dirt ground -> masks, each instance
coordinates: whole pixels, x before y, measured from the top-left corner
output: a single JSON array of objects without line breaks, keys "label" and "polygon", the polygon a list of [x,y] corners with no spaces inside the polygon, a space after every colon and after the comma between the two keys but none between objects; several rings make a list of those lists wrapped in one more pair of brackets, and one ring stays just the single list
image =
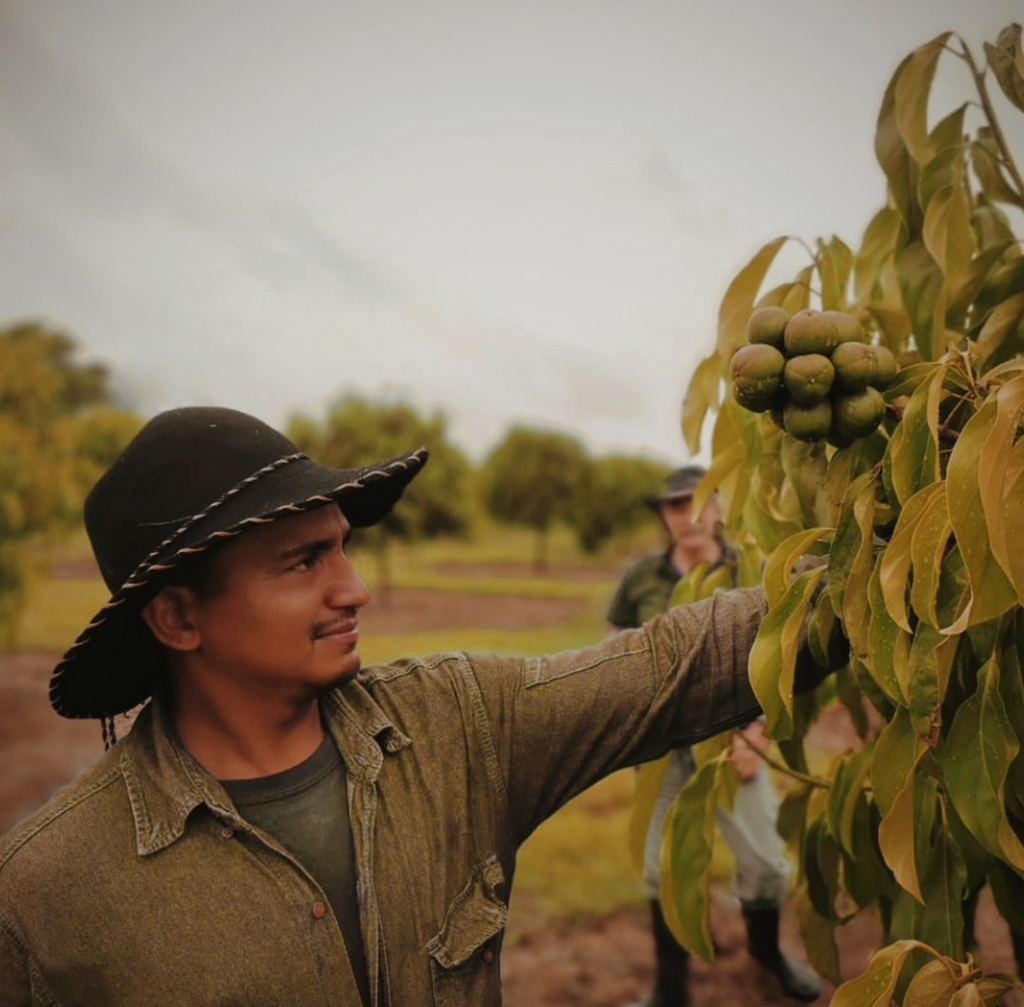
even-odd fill
[{"label": "dirt ground", "polygon": [[[553,919],[514,892],[511,911],[517,919],[516,936],[502,952],[506,1007],[618,1007],[649,992],[653,972],[653,952],[647,913],[641,908],[628,908],[600,918],[571,923]],[[63,720],[52,713],[47,700],[47,680],[57,655],[49,652],[22,652],[0,657],[0,835],[102,751],[97,723]],[[698,1007],[723,1007],[735,1004],[793,1004],[747,954],[742,919],[726,893],[716,893],[711,924],[719,952],[713,964],[694,961],[691,972],[691,1003]],[[494,625],[528,625],[552,618],[551,601],[535,607],[522,598],[511,615],[509,598],[396,590],[388,606],[366,614],[362,624],[368,632],[393,632],[442,625],[457,617],[461,626],[478,619]],[[979,959],[988,971],[1015,971],[1007,930],[985,892],[978,913]],[[838,935],[842,973],[849,978],[861,971],[880,942],[880,931],[872,919],[859,918]],[[803,954],[791,905],[784,908],[782,946],[797,956]],[[1005,999],[1007,1006],[1024,1007],[1024,995],[1017,990]],[[839,726],[827,736],[840,749],[846,742]],[[834,987],[825,982],[819,1004],[827,1004]],[[557,617],[572,613],[571,605]]]}]

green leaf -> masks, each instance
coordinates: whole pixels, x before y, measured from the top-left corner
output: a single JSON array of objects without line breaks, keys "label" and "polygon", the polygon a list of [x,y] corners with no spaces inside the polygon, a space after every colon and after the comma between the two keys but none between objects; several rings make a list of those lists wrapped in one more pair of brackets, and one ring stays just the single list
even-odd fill
[{"label": "green leaf", "polygon": [[798,644],[801,630],[813,593],[826,568],[821,567],[802,574],[795,578],[778,604],[770,608],[759,628],[749,658],[750,679],[755,695],[764,711],[769,734],[778,741],[792,737],[793,723],[793,685]]},{"label": "green leaf", "polygon": [[762,581],[769,607],[779,604],[790,585],[790,578],[794,564],[802,557],[809,553],[812,546],[824,537],[831,529],[818,527],[796,533],[785,540],[773,551],[766,561]]},{"label": "green leaf", "polygon": [[660,791],[671,756],[667,755],[659,759],[639,766],[636,775],[634,792],[630,807],[629,830],[629,845],[632,862],[639,873],[643,868],[646,838],[656,799]]},{"label": "green leaf", "polygon": [[799,514],[804,526],[809,528],[828,524],[828,510],[824,492],[828,462],[824,441],[809,443],[784,435],[780,448],[780,460],[789,485],[795,495],[799,510]]},{"label": "green leaf", "polygon": [[788,239],[784,236],[773,240],[762,247],[734,278],[728,288],[719,308],[716,348],[721,360],[728,361],[735,350],[746,342],[746,324],[754,308],[754,303],[765,276],[781,247]]},{"label": "green leaf", "polygon": [[908,235],[916,234],[920,224],[920,209],[916,201],[916,169],[898,126],[896,92],[900,79],[912,60],[912,55],[908,55],[898,66],[886,89],[877,120],[874,145],[876,157],[885,174],[895,209]]},{"label": "green leaf", "polygon": [[903,225],[899,214],[891,207],[885,207],[876,213],[866,228],[854,262],[854,291],[858,300],[867,301],[871,298],[873,289],[884,264],[892,259],[896,246],[900,243]]},{"label": "green leaf", "polygon": [[831,921],[836,919],[835,904],[840,888],[839,875],[841,862],[839,846],[829,831],[824,818],[819,817],[810,823],[805,840],[803,867],[808,897],[816,913],[823,918]]},{"label": "green leaf", "polygon": [[1024,292],[1011,297],[999,304],[988,314],[976,340],[979,359],[983,363],[995,356],[1010,335],[1019,329],[1024,321]]},{"label": "green leaf", "polygon": [[[969,575],[971,593],[964,610],[967,625],[975,625],[1001,615],[1017,598],[1013,585],[993,554],[989,536],[989,513],[996,524],[1002,525],[1003,496],[999,476],[1004,471],[1018,416],[1024,404],[1024,380],[1017,379],[1008,383],[994,396],[990,396],[964,426],[951,452],[947,470],[947,492],[953,529]],[[999,395],[1003,395],[1003,407],[999,406]]]},{"label": "green leaf", "polygon": [[956,973],[940,959],[933,959],[925,964],[912,978],[902,1001],[902,1007],[947,1007],[957,988],[955,984]]},{"label": "green leaf", "polygon": [[877,845],[879,819],[876,806],[869,801],[865,790],[860,790],[855,804],[852,833],[853,849],[849,857],[844,857],[843,870],[844,886],[859,910],[878,903],[883,894],[891,898],[892,880]]},{"label": "green leaf", "polygon": [[891,471],[891,481],[901,505],[905,505],[911,497],[925,487],[936,482],[940,476],[938,452],[938,423],[939,403],[943,393],[943,383],[950,364],[943,363],[934,366],[934,372],[928,381],[921,383],[911,396],[904,410],[903,417],[894,430],[886,458]]},{"label": "green leaf", "polygon": [[[869,670],[873,678],[892,702],[903,702],[904,691],[899,682],[905,680],[910,648],[910,636],[897,624],[888,611],[881,585],[883,562],[877,562],[868,583],[868,603],[870,611],[868,630],[868,651],[871,661]],[[891,544],[882,555],[882,560],[887,559],[892,548]],[[901,598],[904,591],[900,587]]]},{"label": "green leaf", "polygon": [[895,259],[896,272],[904,305],[911,320],[916,345],[924,360],[936,360],[945,352],[947,345],[945,325],[945,280],[941,270],[922,240],[915,239],[907,243],[897,251]]},{"label": "green leaf", "polygon": [[883,817],[890,813],[896,801],[897,796],[913,773],[917,764],[927,747],[913,729],[908,710],[900,707],[879,733],[872,756],[870,774],[875,802]]},{"label": "green leaf", "polygon": [[838,841],[843,850],[850,855],[854,855],[855,849],[853,826],[856,806],[863,793],[863,787],[870,768],[870,749],[861,749],[852,754],[840,759],[833,776],[833,782],[828,794],[826,809],[826,818],[830,832]]},{"label": "green leaf", "polygon": [[[977,469],[978,491],[985,522],[989,535],[988,543],[992,556],[1009,579],[1013,576],[1014,562],[1011,554],[1020,552],[1020,541],[1008,537],[1005,515],[1008,505],[1020,509],[1021,499],[1007,493],[1008,475],[1012,474],[1011,459],[1022,411],[1024,411],[1024,373],[1000,386],[995,394],[995,415],[980,450]],[[1014,460],[1015,465],[1021,461],[1018,455]],[[1024,295],[1021,295],[1023,311],[1024,307]]]},{"label": "green leaf", "polygon": [[821,281],[821,305],[823,310],[844,310],[846,306],[845,292],[848,284],[853,262],[853,256],[850,248],[835,235],[828,244],[819,239],[817,244],[818,250],[818,268]]},{"label": "green leaf", "polygon": [[984,249],[973,259],[967,271],[952,291],[947,311],[950,318],[963,316],[995,270],[1010,244],[1005,241]]},{"label": "green leaf", "polygon": [[966,272],[976,249],[976,242],[970,219],[971,210],[969,198],[963,184],[942,188],[927,204],[923,229],[923,240],[931,256],[946,277],[946,282],[951,285],[959,283]]},{"label": "green leaf", "polygon": [[929,777],[919,776],[915,788],[916,805],[914,826],[917,843],[916,857],[920,875],[920,900],[900,891],[895,898],[890,926],[891,932],[912,935],[941,953],[957,960],[963,958],[963,901],[965,894],[966,869],[954,838],[943,825],[941,816],[935,828],[937,805],[940,809],[942,800],[935,781]]},{"label": "green leaf", "polygon": [[985,127],[978,130],[978,139],[970,145],[971,165],[986,196],[994,202],[1004,202],[1017,207],[1024,207],[1024,198],[1007,181],[996,141],[990,128]]},{"label": "green leaf", "polygon": [[931,160],[935,152],[927,125],[928,100],[937,62],[951,33],[944,32],[931,41],[912,52],[899,69],[894,94],[896,123],[905,145],[911,156],[922,166]]},{"label": "green leaf", "polygon": [[1020,873],[1024,873],[1024,849],[1008,820],[1005,811],[1004,786],[1010,766],[1019,751],[1019,743],[1010,722],[1000,693],[998,660],[992,658],[978,671],[978,689],[958,709],[940,753],[940,763],[947,794],[967,829],[990,852],[1012,866]]},{"label": "green leaf", "polygon": [[952,530],[952,526],[944,483],[938,483],[939,490],[930,494],[913,530],[911,542],[911,558],[913,569],[913,577],[910,595],[911,604],[917,615],[933,627],[939,624],[936,607],[942,563]]},{"label": "green leaf", "polygon": [[895,353],[903,350],[912,332],[912,323],[908,313],[901,303],[895,304],[878,301],[871,301],[865,305],[865,310],[874,320],[882,337],[881,342]]},{"label": "green leaf", "polygon": [[[1008,543],[1024,543],[1024,509],[1019,502],[1024,499],[1024,438],[1016,443],[1007,456],[1002,518],[1003,535]],[[1008,572],[1017,593],[1018,604],[1024,604],[1024,549],[1018,548],[1010,549],[1004,558],[1008,564]]]},{"label": "green leaf", "polygon": [[719,401],[720,379],[723,363],[717,351],[703,360],[697,367],[689,382],[683,405],[682,420],[682,431],[684,439],[691,454],[698,453],[700,446],[700,435],[707,412],[718,408]]},{"label": "green leaf", "polygon": [[[852,652],[857,658],[870,666],[870,656],[868,652],[869,607],[867,586],[873,570],[873,524],[875,509],[876,480],[873,474],[869,473],[853,482],[845,500],[830,554],[830,570],[835,562],[836,576],[843,579],[839,607],[844,630],[850,642]],[[830,579],[830,589],[835,604],[839,586]]]},{"label": "green leaf", "polygon": [[796,894],[796,902],[800,927],[805,949],[812,964],[818,973],[838,985],[841,980],[838,953],[835,938],[835,925],[832,920],[817,913],[805,891],[798,888]]},{"label": "green leaf", "polygon": [[917,812],[922,785],[915,766],[897,792],[888,811],[883,817],[879,827],[878,838],[881,854],[900,886],[919,902],[923,902],[918,876],[915,845],[918,825]]},{"label": "green leaf", "polygon": [[1024,111],[1024,60],[1021,49],[1021,25],[1014,23],[1001,30],[995,45],[984,43],[984,50],[990,66],[1001,88],[1009,101],[1019,110]]},{"label": "green leaf", "polygon": [[958,641],[956,637],[945,635],[938,629],[922,622],[916,626],[905,671],[901,671],[901,686],[906,697],[913,727],[917,735],[931,745],[937,744],[938,731],[941,723],[940,708],[945,696]]},{"label": "green leaf", "polygon": [[830,1002],[830,1007],[888,1007],[900,973],[909,954],[922,946],[917,940],[898,940],[875,953],[870,960],[868,967],[863,973],[839,986]]},{"label": "green leaf", "polygon": [[717,787],[720,762],[711,762],[699,767],[678,795],[666,814],[661,851],[661,901],[666,923],[680,944],[706,961],[713,960],[714,950],[710,933],[709,904],[709,878],[718,802]]}]

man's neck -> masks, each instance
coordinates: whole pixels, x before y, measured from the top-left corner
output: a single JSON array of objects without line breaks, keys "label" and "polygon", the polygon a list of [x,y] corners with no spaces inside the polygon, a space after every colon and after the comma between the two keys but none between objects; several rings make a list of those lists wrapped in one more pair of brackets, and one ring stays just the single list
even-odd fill
[{"label": "man's neck", "polygon": [[325,735],[316,698],[288,706],[251,696],[238,703],[211,702],[210,697],[185,689],[178,689],[169,712],[171,722],[183,746],[217,779],[252,779],[281,772],[301,763],[315,751]]},{"label": "man's neck", "polygon": [[722,548],[719,542],[713,540],[703,542],[695,546],[689,546],[681,542],[674,542],[669,552],[669,559],[673,567],[683,575],[687,573],[695,566],[702,562],[710,564],[716,563],[722,559]]}]

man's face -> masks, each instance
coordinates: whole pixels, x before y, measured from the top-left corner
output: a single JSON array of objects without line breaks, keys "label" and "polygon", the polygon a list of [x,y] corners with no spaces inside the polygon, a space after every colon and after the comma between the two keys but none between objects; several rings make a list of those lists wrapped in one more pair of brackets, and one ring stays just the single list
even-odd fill
[{"label": "man's face", "polygon": [[369,592],[346,558],[343,545],[351,529],[337,506],[329,505],[250,529],[221,547],[212,557],[207,586],[200,594],[189,592],[189,616],[198,631],[199,646],[195,654],[204,675],[218,675],[284,694],[314,694],[351,678],[359,670],[357,612],[369,599]]},{"label": "man's face", "polygon": [[670,535],[672,542],[692,547],[709,543],[716,538],[716,533],[721,521],[721,512],[716,498],[712,497],[705,505],[699,515],[694,516],[693,499],[691,495],[664,501],[659,504],[659,513]]}]

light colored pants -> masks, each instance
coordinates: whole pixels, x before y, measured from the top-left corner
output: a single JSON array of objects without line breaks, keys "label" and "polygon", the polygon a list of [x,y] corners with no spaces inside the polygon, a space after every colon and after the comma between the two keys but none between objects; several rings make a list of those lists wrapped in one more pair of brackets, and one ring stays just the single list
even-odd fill
[{"label": "light colored pants", "polygon": [[[719,807],[717,815],[718,825],[735,858],[736,866],[734,893],[743,905],[752,908],[781,904],[786,893],[791,866],[784,856],[785,846],[776,829],[778,799],[767,771],[763,769],[752,779],[739,783],[731,816]],[[696,769],[690,748],[672,750],[663,782],[655,803],[645,842],[644,863],[644,881],[647,894],[652,900],[660,897],[659,855],[663,822],[669,806]]]}]

